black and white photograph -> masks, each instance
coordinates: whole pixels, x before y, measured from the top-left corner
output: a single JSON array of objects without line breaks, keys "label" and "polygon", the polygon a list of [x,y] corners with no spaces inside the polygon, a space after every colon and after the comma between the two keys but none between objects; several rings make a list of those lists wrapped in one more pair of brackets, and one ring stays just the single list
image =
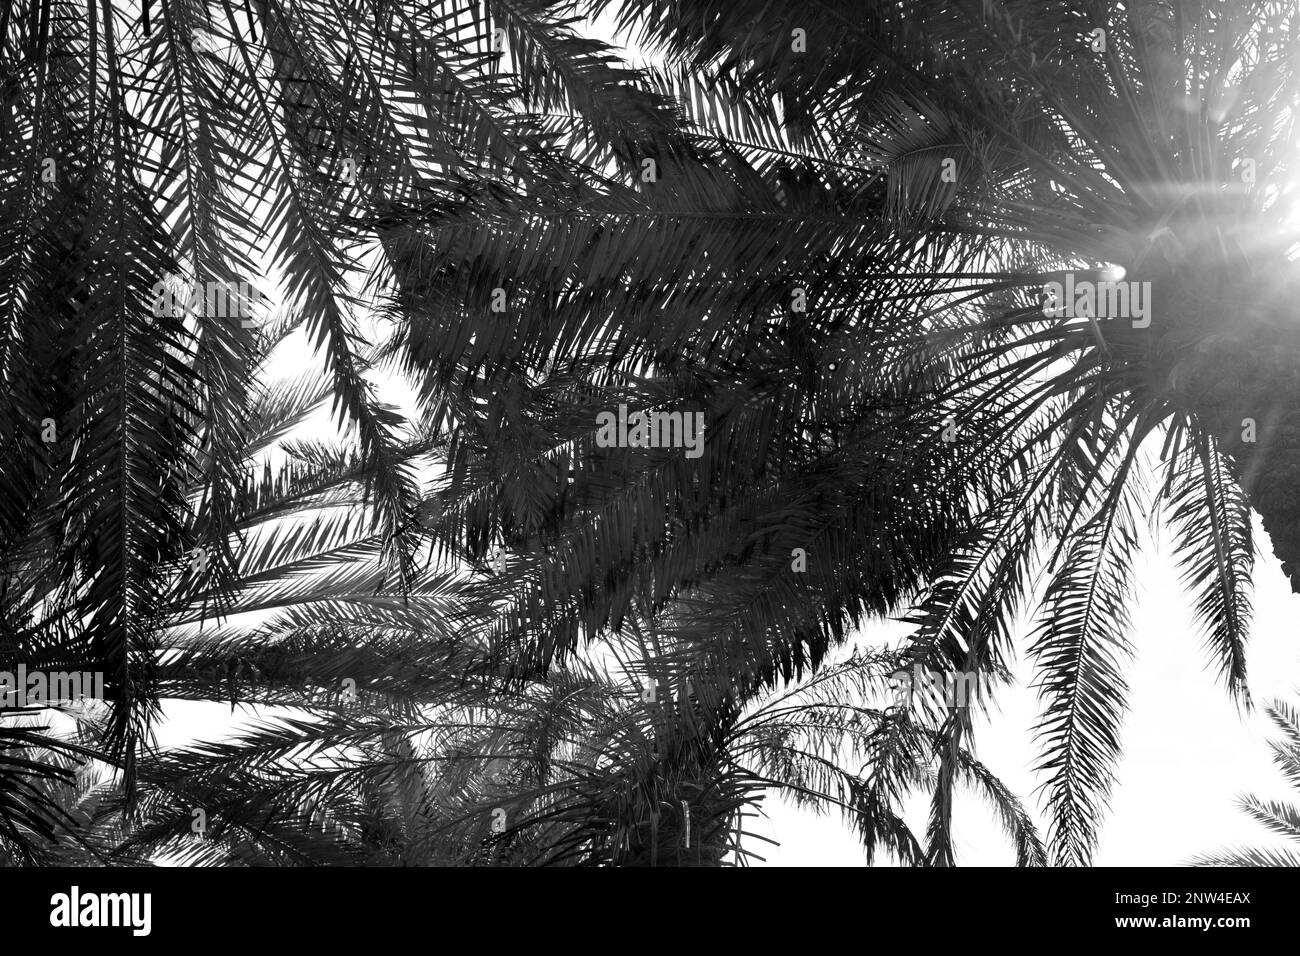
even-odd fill
[{"label": "black and white photograph", "polygon": [[[759,918],[749,894],[860,896],[874,916],[924,925],[951,906],[982,912],[1003,940],[1098,939],[1231,946],[1286,927],[1300,853],[1300,0],[0,0],[0,890],[14,941],[191,943],[223,927],[195,910],[261,914],[266,945],[337,944],[335,914],[371,933],[414,916],[536,934],[580,893],[645,901],[672,889]],[[411,869],[656,868],[835,869],[835,873],[677,877],[663,884]]]}]

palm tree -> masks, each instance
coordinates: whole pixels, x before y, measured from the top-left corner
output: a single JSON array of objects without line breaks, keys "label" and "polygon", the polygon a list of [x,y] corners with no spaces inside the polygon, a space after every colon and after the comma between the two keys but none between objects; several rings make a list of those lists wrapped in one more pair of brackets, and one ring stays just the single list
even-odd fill
[{"label": "palm tree", "polygon": [[[134,857],[162,854],[174,861],[242,865],[717,865],[758,855],[747,844],[745,822],[766,794],[785,793],[816,810],[839,809],[858,832],[869,857],[883,847],[905,864],[925,865],[925,849],[901,817],[900,802],[910,791],[934,785],[934,727],[911,721],[906,712],[865,707],[848,701],[881,691],[899,656],[885,651],[853,656],[733,717],[722,735],[682,740],[682,713],[697,713],[693,691],[647,701],[645,691],[579,661],[546,681],[515,691],[498,680],[461,680],[456,691],[400,720],[395,712],[377,720],[374,708],[270,723],[225,744],[204,744],[166,756],[142,771],[142,821],[117,852]],[[985,767],[963,751],[960,777],[991,802],[1015,847],[1019,865],[1043,865],[1046,855],[1025,809]],[[206,828],[193,829],[198,809]]]},{"label": "palm tree", "polygon": [[[166,565],[168,604],[156,606],[154,682],[160,707],[174,700],[222,701],[296,716],[223,745],[165,754],[145,746],[136,769],[140,803],[113,783],[56,819],[62,830],[39,833],[22,819],[12,851],[29,861],[141,862],[161,853],[176,861],[267,863],[401,862],[409,865],[592,862],[660,865],[715,864],[754,852],[742,844],[744,813],[768,790],[784,791],[813,806],[839,808],[859,831],[869,854],[882,845],[906,863],[924,863],[922,847],[903,822],[898,805],[909,789],[931,785],[930,748],[938,732],[933,713],[881,712],[855,704],[901,663],[891,654],[850,661],[754,707],[718,710],[707,674],[687,697],[646,700],[636,683],[672,681],[683,632],[666,630],[639,641],[616,683],[578,662],[520,684],[518,661],[458,625],[475,620],[490,633],[497,618],[482,616],[483,594],[510,587],[508,577],[483,568],[475,590],[463,591],[466,568],[419,562],[404,581],[383,572],[384,535],[365,487],[366,466],[353,441],[338,446],[292,439],[296,427],[328,402],[329,385],[312,373],[277,382],[266,372],[305,318],[295,314],[269,325],[254,345],[255,363],[238,456],[247,466],[230,509],[237,584],[224,592],[197,550]],[[996,804],[1024,864],[1044,859],[1028,816],[1009,793],[965,752],[960,774]],[[62,782],[41,788],[55,808],[71,799],[72,764],[53,753],[57,736],[30,740],[23,764]],[[91,747],[105,734],[87,735],[75,753],[83,774],[105,774],[112,757]],[[418,435],[399,447],[410,468],[439,449],[439,440]],[[513,814],[508,838],[484,840],[483,823],[501,803]],[[440,510],[434,507],[408,535],[435,544]],[[630,638],[615,631],[600,646],[619,648]],[[183,494],[192,502],[204,493],[197,476]],[[214,623],[210,608],[224,598],[227,613]],[[860,765],[841,767],[843,745]],[[691,813],[690,840],[683,837],[683,812]],[[31,627],[40,634],[47,622],[37,613]]]},{"label": "palm tree", "polygon": [[[154,707],[180,700],[241,702],[317,701],[336,708],[359,682],[368,692],[383,696],[392,682],[411,694],[419,685],[419,671],[433,661],[451,664],[457,651],[473,659],[470,648],[452,640],[438,622],[448,617],[453,579],[436,568],[418,567],[400,582],[383,572],[384,531],[373,522],[374,502],[365,493],[366,468],[357,448],[304,441],[280,450],[283,462],[273,467],[267,456],[286,432],[328,403],[328,385],[308,376],[249,390],[249,407],[242,412],[241,460],[249,462],[229,511],[233,526],[228,546],[236,560],[237,586],[224,587],[202,549],[157,559],[161,567],[151,568],[167,597],[151,606],[151,691]],[[33,725],[38,707],[5,710],[5,717],[27,722],[0,727],[6,745],[0,759],[5,798],[0,805],[0,830],[8,834],[8,854],[37,862],[71,837],[74,847],[90,840],[106,854],[103,829],[113,824],[101,813],[85,816],[69,813],[65,804],[77,775],[114,773],[117,788],[99,809],[115,806],[126,813],[117,823],[128,828],[137,817],[130,786],[142,767],[156,759],[151,739],[141,739],[134,773],[110,750],[112,708],[70,740],[56,726],[67,706],[50,703],[43,713],[53,724]],[[56,633],[69,613],[61,591],[43,591],[39,542],[28,544],[32,558],[9,581],[32,581],[25,632],[37,639]],[[273,358],[273,346],[304,320],[279,321],[257,344],[258,380],[268,380],[261,366]],[[48,638],[49,659],[85,668],[76,648]],[[400,445],[403,467],[413,467],[431,446],[419,437]],[[387,636],[396,621],[420,630],[403,645]],[[193,474],[184,498],[196,505],[205,491],[202,477]],[[359,618],[370,630],[340,639],[339,627]],[[6,661],[34,662],[21,643]],[[224,602],[227,613],[214,623],[213,607]],[[407,529],[414,539],[428,541],[426,531]]]},{"label": "palm tree", "polygon": [[104,731],[91,705],[74,716],[74,724],[68,732],[51,735],[49,726],[40,724],[33,713],[26,713],[0,730],[4,748],[3,769],[3,822],[0,826],[0,866],[50,865],[55,866],[98,866],[116,863],[114,851],[125,835],[119,819],[103,819],[101,810],[116,794],[116,786],[102,761],[94,759]]},{"label": "palm tree", "polygon": [[[1202,390],[1238,351],[1181,306],[1181,277],[1232,274],[1222,251],[1244,232],[1271,240],[1262,256],[1284,263],[1286,210],[1285,153],[1267,121],[1290,88],[1277,46],[1257,39],[1267,4],[1238,15],[1126,10],[1101,58],[1079,43],[1090,18],[1071,4],[837,5],[692,10],[628,0],[621,15],[666,52],[662,72],[625,71],[545,4],[491,1],[485,6],[257,2],[241,12],[190,2],[135,16],[38,0],[3,20],[5,148],[3,341],[43,344],[4,353],[6,434],[18,436],[5,472],[6,625],[19,660],[47,653],[100,663],[113,674],[109,756],[123,765],[131,804],[139,750],[162,692],[211,694],[183,665],[221,666],[239,698],[291,705],[349,676],[369,701],[460,706],[456,679],[503,680],[520,695],[563,677],[578,651],[643,635],[646,679],[694,688],[692,706],[665,716],[629,801],[614,815],[617,852],[574,838],[595,859],[661,858],[659,839],[633,838],[666,780],[669,806],[728,776],[736,720],[782,682],[805,676],[865,617],[903,608],[928,581],[909,658],[933,670],[1006,678],[1010,619],[1041,556],[1055,569],[1035,647],[1045,678],[1044,766],[1052,772],[1053,858],[1087,861],[1117,748],[1125,639],[1120,616],[1143,441],[1164,441],[1167,501],[1229,685],[1243,691],[1249,496],[1273,528],[1287,514],[1266,461],[1223,441],[1236,405]],[[272,262],[325,354],[337,407],[358,432],[358,458],[308,446],[281,480],[245,478],[254,339],[239,324],[148,316],[151,283],[167,271],[210,282],[247,277],[259,239],[243,211],[270,225]],[[1027,290],[1063,271],[1111,263],[1147,275],[1173,318],[1151,331],[1044,318]],[[381,350],[417,382],[423,423],[406,444],[396,417],[372,399],[353,319],[356,240],[376,239],[396,332]],[[709,432],[698,460],[667,449],[598,447],[593,418],[618,405],[703,411]],[[951,864],[950,807],[967,755],[967,713],[905,716],[928,732],[938,767],[924,861]],[[211,755],[261,769],[311,741],[335,749],[394,732],[387,714],[358,731],[339,719]],[[437,446],[449,471],[424,524],[445,566],[421,568],[412,456]],[[1230,148],[1205,134],[1226,129],[1235,145],[1257,141],[1264,182],[1248,203],[1218,182]],[[373,535],[305,511],[358,489],[370,494]],[[199,629],[208,616],[239,610],[298,614],[273,641],[251,621]],[[240,546],[250,524],[295,516],[304,527],[286,541]],[[735,811],[735,787],[692,819],[721,834]],[[1171,56],[1193,77],[1195,108],[1176,112]],[[449,600],[446,574],[476,566],[473,588]],[[149,771],[150,788],[187,775],[166,760]],[[1214,98],[1237,77],[1254,77],[1231,105]],[[46,417],[78,441],[38,442]],[[202,574],[183,571],[195,547],[206,557]],[[1262,315],[1270,298],[1238,280]]]},{"label": "palm tree", "polygon": [[[1300,714],[1282,700],[1275,700],[1263,706],[1264,710],[1283,734],[1283,739],[1270,744],[1276,764],[1293,787],[1300,788]],[[1245,848],[1230,851],[1226,850],[1202,855],[1193,860],[1193,865],[1241,867],[1268,866],[1300,867],[1300,851],[1292,849],[1280,850],[1269,848]],[[1300,808],[1280,802],[1268,801],[1253,795],[1244,795],[1238,799],[1242,809],[1272,831],[1295,842],[1300,842]]]},{"label": "palm tree", "polygon": [[[512,109],[519,99],[554,97],[556,69],[591,116],[592,137],[621,138],[611,118],[627,78],[594,45],[574,38],[544,5],[504,4],[498,20],[521,48],[540,48],[548,69],[501,75],[487,22],[468,6],[272,1],[233,8],[188,0],[161,6],[32,0],[8,6],[0,16],[0,423],[5,445],[0,473],[0,562],[4,566],[0,665],[67,666],[104,673],[111,706],[102,756],[122,769],[128,805],[170,664],[161,634],[233,611],[251,585],[238,575],[283,560],[291,567],[300,537],[250,556],[238,546],[248,520],[288,514],[308,493],[325,494],[357,477],[377,505],[378,553],[405,593],[419,595],[430,579],[415,566],[418,497],[399,417],[374,399],[353,313],[360,266],[354,244],[366,226],[410,207],[466,219],[538,196],[585,191],[578,156],[590,143],[557,149],[545,117]],[[206,285],[259,279],[261,252],[323,357],[337,411],[358,432],[359,458],[309,457],[277,487],[259,488],[246,474],[255,368],[263,335],[249,316],[158,310],[156,289],[168,275]],[[364,588],[379,575],[372,569],[345,579]]]},{"label": "palm tree", "polygon": [[[288,708],[292,718],[233,741],[155,757],[142,765],[140,820],[118,855],[133,859],[157,852],[182,861],[279,863],[400,862],[409,864],[607,862],[625,865],[721,862],[728,854],[750,854],[740,841],[741,811],[773,788],[815,805],[839,808],[860,832],[868,853],[883,845],[906,863],[925,863],[925,856],[897,807],[909,789],[932,786],[931,751],[945,717],[923,704],[886,713],[857,705],[902,663],[895,654],[854,659],[767,700],[754,688],[728,699],[716,683],[746,661],[721,660],[712,674],[698,669],[688,700],[669,693],[644,701],[648,684],[680,687],[678,660],[694,661],[687,608],[656,616],[657,632],[643,633],[639,614],[629,613],[629,630],[608,629],[590,643],[596,660],[612,652],[621,663],[618,681],[579,659],[526,678],[513,638],[534,632],[539,621],[500,622],[519,577],[487,565],[472,572],[473,558],[429,563],[403,584],[383,577],[378,559],[384,540],[368,516],[376,504],[364,495],[364,466],[356,452],[288,440],[285,465],[250,477],[235,506],[239,585],[231,594],[234,611],[215,627],[203,617],[212,594],[201,586],[161,621],[158,678],[163,699],[227,700],[262,709]],[[243,458],[253,459],[326,400],[327,388],[295,379],[258,391]],[[987,770],[963,751],[959,775],[995,802],[1024,864],[1044,858],[1027,814]],[[446,493],[424,512],[430,544],[457,540],[439,529],[458,509]],[[508,805],[510,840],[484,842],[484,821]],[[436,439],[420,439],[405,446],[409,462],[438,449]],[[680,820],[683,802],[690,807],[694,844],[685,847]],[[195,839],[194,811],[201,811],[207,831]],[[844,745],[859,766],[842,769]]]},{"label": "palm tree", "polygon": [[[1164,517],[1225,686],[1244,706],[1253,507],[1294,584],[1300,537],[1290,479],[1295,330],[1283,317],[1294,286],[1294,113],[1293,3],[1141,3],[1113,9],[1072,2],[859,3],[686,5],[658,0],[598,1],[665,61],[658,85],[679,97],[688,124],[653,157],[659,175],[597,204],[536,213],[532,248],[521,256],[505,223],[408,221],[405,230],[439,250],[439,271],[396,304],[411,328],[398,347],[431,396],[451,382],[472,393],[475,412],[442,396],[441,413],[481,420],[478,452],[496,468],[516,549],[546,556],[519,563],[518,604],[556,609],[554,627],[531,644],[546,660],[637,601],[646,614],[692,615],[701,656],[726,655],[738,673],[759,683],[819,657],[845,621],[905,599],[911,584],[930,580],[915,610],[915,653],[932,669],[1004,674],[1016,610],[1035,599],[1042,614],[1030,643],[1045,708],[1039,728],[1055,862],[1087,863],[1110,790],[1126,702],[1126,599],[1139,515]],[[612,456],[669,472],[635,471],[626,510],[598,515],[628,533],[600,534],[579,504],[593,412],[628,402],[704,409],[713,431],[700,463],[640,450]],[[876,604],[837,586],[860,571],[872,545],[850,509],[888,495],[892,478],[916,495],[885,505],[887,530],[907,507],[934,548],[891,578],[898,589]],[[1042,291],[1050,282],[1116,283],[1121,270],[1147,304],[1117,319],[1044,313]],[[823,522],[842,534],[814,556],[828,560],[820,589],[800,614],[790,549],[817,540]],[[942,781],[951,781],[970,720],[957,714],[944,731]],[[937,787],[930,858],[951,863],[944,785]],[[484,506],[467,514],[466,530],[485,545],[502,512]],[[485,303],[488,291],[509,284],[508,335]],[[570,508],[582,515],[560,559],[552,530]],[[874,462],[835,444],[855,438],[876,438]],[[591,568],[608,590],[574,587],[573,568]],[[822,486],[806,498],[783,483],[814,479]],[[790,505],[743,522],[768,500]],[[609,488],[603,464],[591,482]]]},{"label": "palm tree", "polygon": [[[941,240],[914,251],[901,247],[880,219],[883,203],[852,177],[825,179],[823,163],[759,164],[716,130],[659,118],[652,138],[610,143],[594,193],[576,191],[465,219],[417,209],[394,211],[377,224],[395,272],[391,309],[400,329],[385,349],[418,384],[424,420],[437,424],[448,442],[449,480],[439,496],[438,542],[464,560],[490,568],[492,553],[509,554],[481,582],[477,606],[464,620],[523,681],[546,675],[586,644],[614,639],[629,627],[670,636],[674,652],[649,655],[665,680],[699,687],[702,724],[719,733],[727,714],[816,666],[865,616],[899,610],[973,524],[965,488],[983,479],[985,465],[925,439],[944,428],[946,413],[933,398],[953,377],[946,360],[874,362],[881,329],[854,324],[850,310],[805,314],[827,285],[861,297],[860,271],[934,268],[961,250]],[[711,431],[697,461],[670,449],[603,449],[594,438],[597,414],[620,407],[700,410]],[[757,113],[732,111],[693,87],[680,102],[681,78],[651,77],[661,95],[743,127],[763,121]],[[932,857],[947,858],[948,803],[957,747],[936,810]],[[548,51],[527,44],[513,53],[540,73]],[[884,291],[882,297],[903,312],[914,294]],[[965,658],[956,652],[928,666],[956,671]],[[556,107],[576,97],[557,87]]]}]

